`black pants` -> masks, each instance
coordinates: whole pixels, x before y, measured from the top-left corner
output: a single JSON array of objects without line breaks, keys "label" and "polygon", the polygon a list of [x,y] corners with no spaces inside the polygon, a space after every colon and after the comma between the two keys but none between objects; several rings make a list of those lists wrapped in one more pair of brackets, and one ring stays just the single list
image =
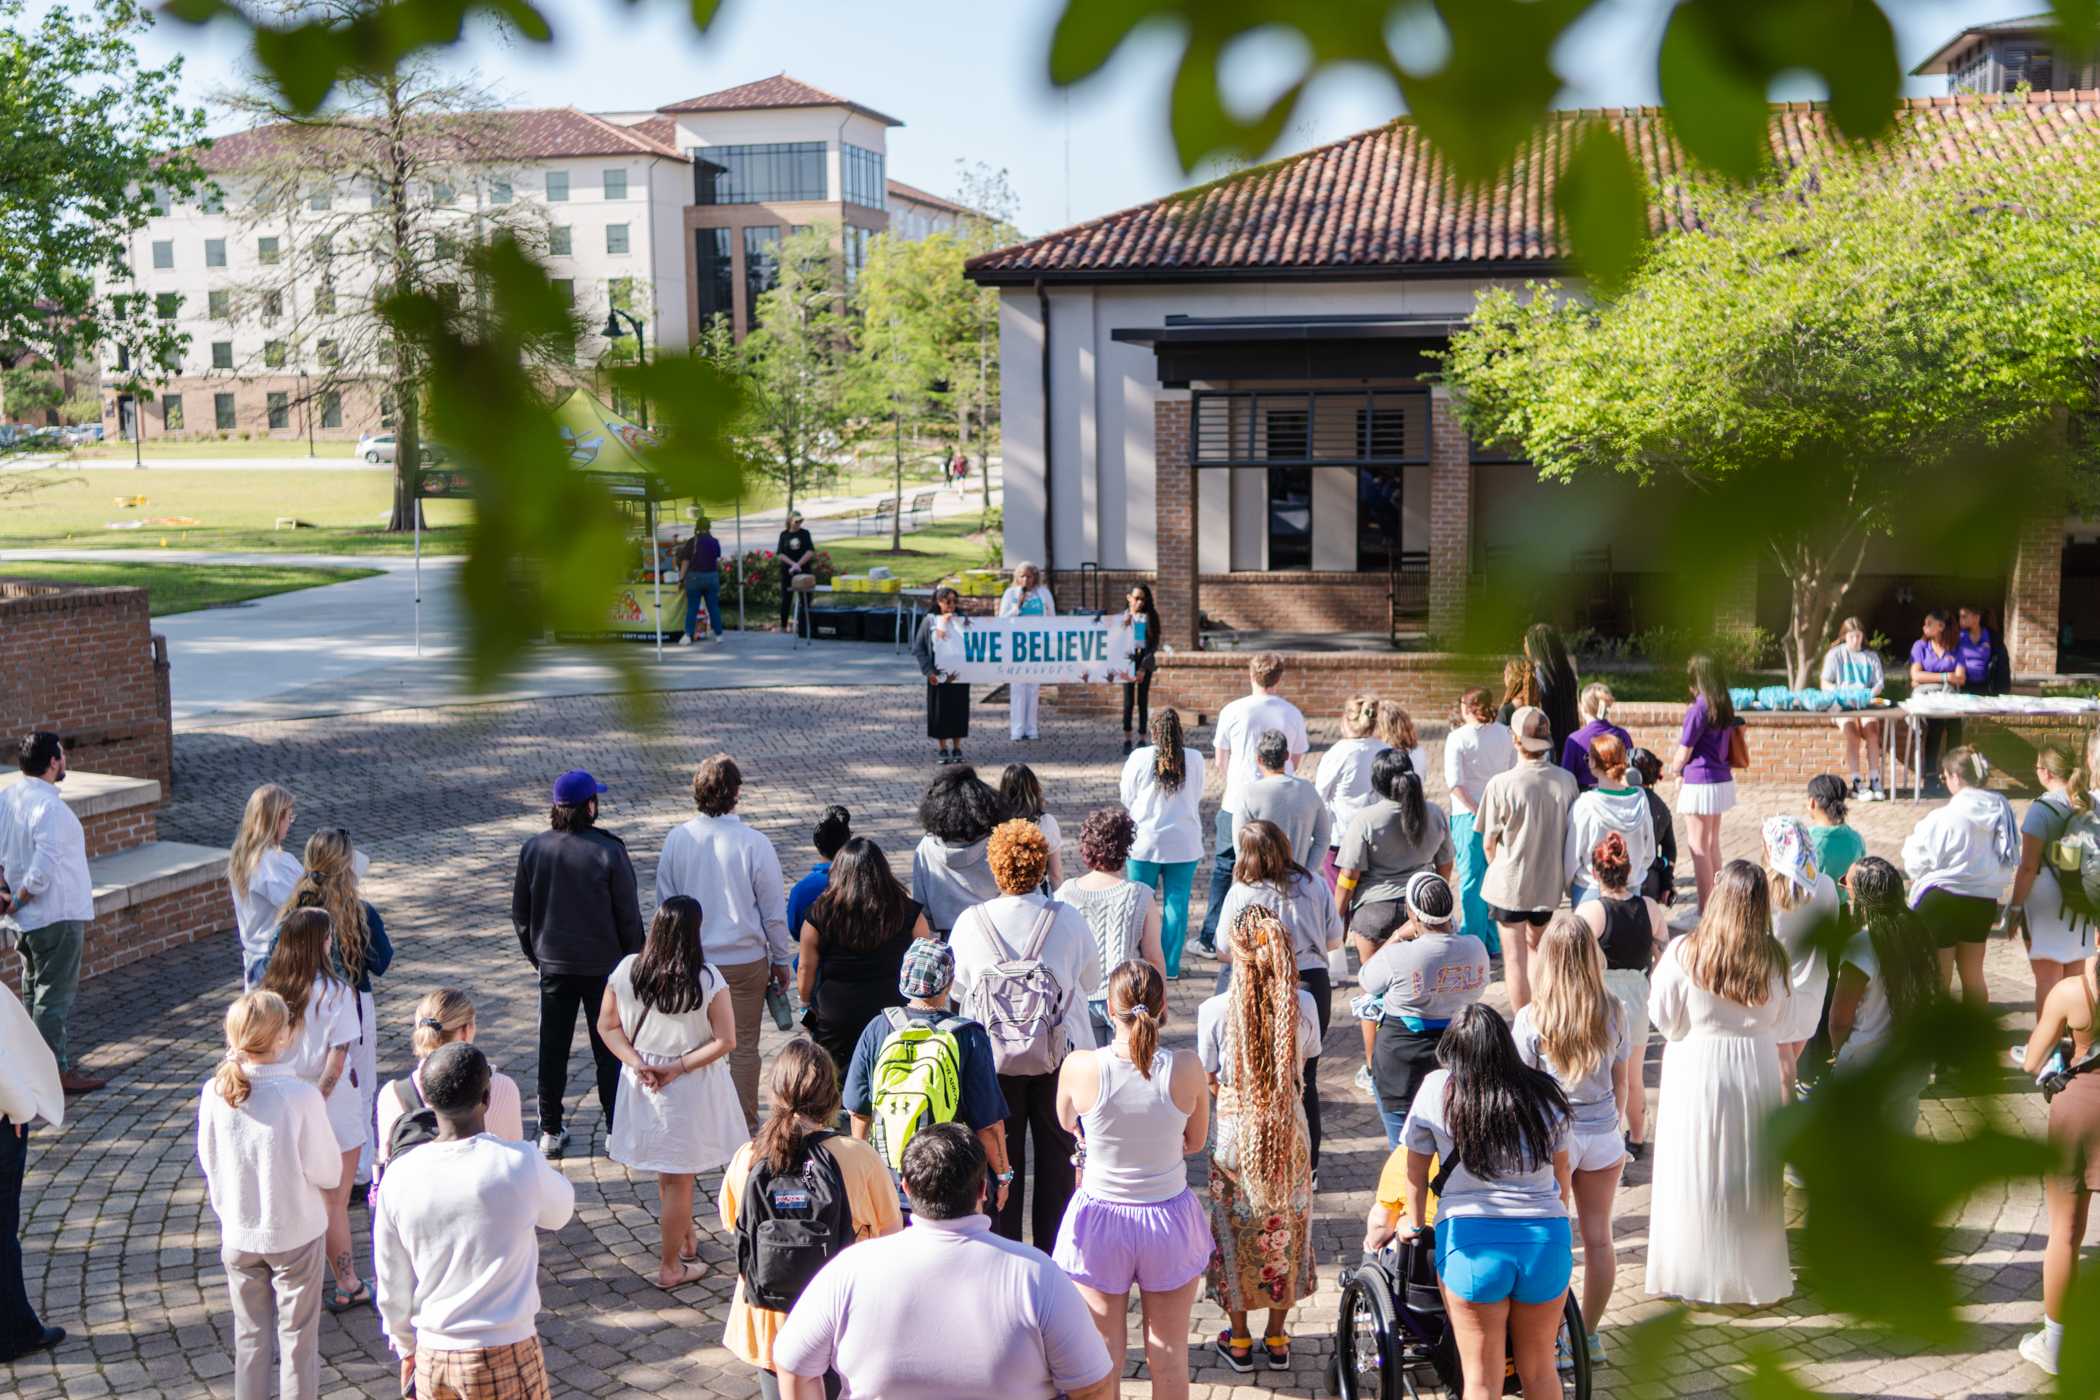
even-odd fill
[{"label": "black pants", "polygon": [[[1308,1127],[1310,1169],[1316,1172],[1319,1166],[1322,1125],[1318,1081],[1319,1055],[1305,1061],[1302,1100]],[[1311,994],[1315,1002],[1322,1046],[1330,1024],[1332,996],[1330,976],[1327,968],[1298,969],[1298,984]],[[1214,986],[1215,994],[1224,994],[1231,980],[1231,964],[1229,960],[1221,969]]]},{"label": "black pants", "polygon": [[783,566],[778,570],[780,587],[780,623],[784,630],[789,620],[794,600],[794,596],[790,581],[792,576],[789,570]]},{"label": "black pants", "polygon": [[1123,689],[1122,727],[1125,734],[1131,733],[1133,728],[1133,710],[1135,710],[1136,729],[1139,734],[1149,733],[1149,696],[1152,674],[1144,673],[1137,682],[1125,683]]},{"label": "black pants", "polygon": [[27,1133],[4,1117],[0,1117],[0,1362],[6,1362],[42,1339],[43,1326],[27,1296],[19,1237],[21,1194],[26,1168]]},{"label": "black pants", "polygon": [[[782,1394],[777,1377],[772,1371],[760,1369],[756,1372],[758,1394],[762,1400],[779,1400]],[[842,1381],[835,1372],[827,1372],[824,1378],[825,1394],[829,1400],[836,1400],[842,1389]]]},{"label": "black pants", "polygon": [[[1005,1120],[1006,1149],[1015,1178],[1010,1186],[1005,1207],[995,1214],[992,1228],[1000,1236],[1022,1243],[1024,1184],[1035,1247],[1048,1253],[1054,1246],[1059,1226],[1077,1182],[1072,1159],[1076,1139],[1059,1124],[1056,1102],[1058,1073],[1030,1076],[997,1076],[1009,1112]],[[1031,1148],[1034,1156],[1033,1176],[1028,1165]]]},{"label": "black pants", "polygon": [[538,1081],[541,1131],[559,1132],[563,1123],[563,1099],[578,1009],[583,1011],[596,1070],[597,1090],[609,1136],[612,1126],[620,1063],[601,1038],[596,1024],[608,979],[574,974],[541,974]]}]

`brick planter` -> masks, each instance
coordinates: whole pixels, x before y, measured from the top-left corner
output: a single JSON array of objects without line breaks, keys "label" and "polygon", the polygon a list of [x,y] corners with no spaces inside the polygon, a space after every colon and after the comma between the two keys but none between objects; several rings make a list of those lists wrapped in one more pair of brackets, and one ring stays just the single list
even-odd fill
[{"label": "brick planter", "polygon": [[8,658],[0,670],[0,732],[14,738],[38,728],[58,732],[68,748],[70,767],[157,781],[165,794],[172,778],[172,730],[165,645],[150,632],[147,591],[143,588],[87,587],[0,578],[0,654]]}]

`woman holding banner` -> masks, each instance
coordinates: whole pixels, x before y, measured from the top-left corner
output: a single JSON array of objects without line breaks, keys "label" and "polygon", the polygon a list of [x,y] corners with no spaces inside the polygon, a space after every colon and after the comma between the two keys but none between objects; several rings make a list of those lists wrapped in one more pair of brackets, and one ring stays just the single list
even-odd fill
[{"label": "woman holding banner", "polygon": [[960,595],[953,587],[942,585],[935,590],[933,611],[919,619],[912,650],[927,683],[927,735],[937,741],[938,764],[962,763],[961,740],[968,736],[969,688],[966,683],[944,680],[935,662],[935,647],[961,628]]},{"label": "woman holding banner", "polygon": [[[1044,584],[1040,569],[1032,562],[1021,561],[1014,568],[1014,583],[1003,592],[998,611],[1000,617],[1044,618],[1057,615],[1051,590]],[[1009,684],[1010,739],[1016,742],[1038,739],[1038,712],[1040,683],[1015,681]]]}]

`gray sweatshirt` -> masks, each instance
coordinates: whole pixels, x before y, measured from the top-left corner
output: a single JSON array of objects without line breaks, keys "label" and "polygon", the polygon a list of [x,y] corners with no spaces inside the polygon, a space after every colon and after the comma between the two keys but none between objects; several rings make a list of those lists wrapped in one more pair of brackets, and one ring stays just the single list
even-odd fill
[{"label": "gray sweatshirt", "polygon": [[1308,870],[1319,870],[1332,843],[1331,814],[1313,782],[1293,776],[1265,774],[1246,787],[1240,810],[1234,816],[1235,835],[1248,820],[1267,820],[1280,828],[1291,844],[1294,859]]},{"label": "gray sweatshirt", "polygon": [[924,907],[930,927],[943,934],[949,932],[966,909],[1001,895],[987,862],[988,837],[965,846],[953,846],[930,834],[923,837],[914,853],[910,895]]}]

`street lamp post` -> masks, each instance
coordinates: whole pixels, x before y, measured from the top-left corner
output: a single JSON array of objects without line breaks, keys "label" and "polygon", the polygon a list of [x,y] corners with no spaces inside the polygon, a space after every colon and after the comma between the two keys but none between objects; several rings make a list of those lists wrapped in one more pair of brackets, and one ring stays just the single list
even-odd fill
[{"label": "street lamp post", "polygon": [[[641,319],[616,307],[610,307],[603,333],[608,341],[617,340],[622,333],[619,323],[624,318],[637,340],[637,364],[646,365],[646,350]],[[639,426],[645,428],[649,427],[647,401],[645,396],[640,405]]]}]

